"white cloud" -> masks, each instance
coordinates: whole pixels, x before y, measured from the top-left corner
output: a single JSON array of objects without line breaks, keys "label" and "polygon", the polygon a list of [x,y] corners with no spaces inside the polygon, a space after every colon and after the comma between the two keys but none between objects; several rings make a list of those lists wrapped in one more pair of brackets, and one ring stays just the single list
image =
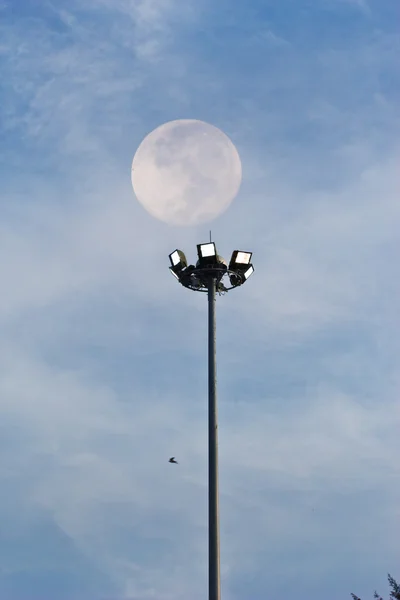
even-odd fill
[{"label": "white cloud", "polygon": [[[218,300],[221,462],[222,556],[225,597],[238,600],[240,579],[266,586],[266,571],[275,591],[279,576],[321,578],[348,568],[342,538],[356,557],[361,552],[371,579],[400,550],[390,530],[398,520],[398,374],[397,257],[399,221],[396,142],[397,112],[389,92],[373,82],[364,87],[366,102],[354,110],[355,74],[361,69],[378,74],[380,60],[394,62],[388,37],[352,55],[355,63],[346,68],[350,50],[322,54],[319,64],[328,71],[321,90],[300,97],[296,112],[273,105],[274,93],[283,100],[312,81],[313,71],[299,71],[292,53],[291,69],[260,81],[247,97],[245,89],[237,104],[249,108],[246,119],[239,110],[235,125],[225,95],[231,80],[201,74],[204,64],[195,51],[175,57],[172,39],[181,10],[184,24],[195,18],[197,7],[167,3],[85,2],[56,12],[68,32],[54,34],[44,22],[29,21],[32,28],[22,43],[18,25],[2,29],[2,47],[7,56],[10,94],[4,101],[5,134],[15,136],[4,154],[18,176],[5,172],[1,208],[0,321],[4,331],[0,348],[0,410],[3,424],[2,489],[11,490],[18,512],[24,506],[34,520],[39,509],[68,537],[78,555],[98,567],[120,594],[135,598],[180,599],[203,597],[206,585],[205,298],[180,289],[168,274],[168,254],[177,245],[194,255],[196,243],[209,236],[205,228],[178,230],[153,221],[134,201],[129,178],[130,160],[144,133],[189,105],[194,111],[192,93],[204,78],[215,102],[199,117],[230,128],[244,160],[245,181],[240,196],[223,218],[210,225],[223,255],[236,245],[254,251],[255,275],[244,288]],[[317,122],[319,136],[302,142],[290,130],[304,118],[306,128]],[[182,463],[174,471],[166,461],[174,453]],[[166,65],[177,67],[175,75],[163,80]],[[214,107],[223,100],[227,114],[222,118]],[[369,111],[379,99],[379,120]],[[18,516],[7,508],[8,521],[18,523]],[[43,549],[43,564],[50,563],[50,553]]]}]

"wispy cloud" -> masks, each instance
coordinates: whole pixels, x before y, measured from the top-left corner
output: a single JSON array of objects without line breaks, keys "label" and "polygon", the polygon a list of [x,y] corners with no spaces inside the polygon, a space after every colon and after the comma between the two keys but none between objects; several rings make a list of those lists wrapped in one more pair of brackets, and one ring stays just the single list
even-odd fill
[{"label": "wispy cloud", "polygon": [[[399,379],[396,257],[399,251],[397,58],[399,38],[382,22],[378,33],[372,19],[344,20],[340,28],[326,11],[327,3],[242,8],[204,3],[80,1],[3,9],[0,28],[2,68],[1,113],[1,214],[0,379],[2,516],[6,538],[0,596],[25,600],[33,587],[42,595],[68,599],[113,597],[198,600],[207,588],[205,298],[178,287],[167,272],[168,253],[177,246],[194,256],[196,243],[208,239],[208,228],[172,228],[151,219],[132,196],[130,161],[143,136],[162,122],[178,117],[202,118],[224,129],[238,146],[245,176],[240,194],[227,213],[211,225],[219,251],[227,258],[234,245],[254,251],[255,275],[244,288],[218,299],[218,338],[221,456],[222,564],[226,599],[292,596],[340,598],[356,588],[367,595],[392,567],[400,548],[392,532],[398,522]],[[180,460],[179,468],[171,470],[166,460],[174,453]]]}]

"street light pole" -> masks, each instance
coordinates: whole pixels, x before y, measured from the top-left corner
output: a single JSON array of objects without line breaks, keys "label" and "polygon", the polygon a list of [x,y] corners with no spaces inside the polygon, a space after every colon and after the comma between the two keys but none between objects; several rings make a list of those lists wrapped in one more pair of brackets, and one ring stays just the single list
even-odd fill
[{"label": "street light pole", "polygon": [[208,280],[208,482],[209,540],[209,600],[220,600],[220,555],[219,532],[219,500],[218,477],[218,423],[217,400],[216,361],[216,316],[215,312],[216,298],[216,282],[215,277],[211,275]]},{"label": "street light pole", "polygon": [[219,507],[218,472],[218,429],[217,406],[216,347],[216,316],[215,312],[216,298],[216,293],[222,294],[245,283],[254,271],[251,261],[252,253],[235,250],[232,255],[229,266],[223,258],[217,254],[215,243],[211,242],[198,245],[198,259],[196,266],[188,265],[184,253],[178,249],[169,255],[171,263],[170,271],[182,285],[194,291],[207,292],[208,296],[208,495],[209,513],[208,517],[209,533],[209,600],[221,600],[220,582]]}]

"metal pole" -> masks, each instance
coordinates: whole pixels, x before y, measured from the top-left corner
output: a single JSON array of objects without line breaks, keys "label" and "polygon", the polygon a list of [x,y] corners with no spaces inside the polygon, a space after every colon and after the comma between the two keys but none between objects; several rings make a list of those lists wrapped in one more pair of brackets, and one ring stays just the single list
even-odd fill
[{"label": "metal pole", "polygon": [[209,519],[209,600],[220,600],[220,568],[219,535],[219,502],[218,479],[218,441],[216,375],[216,318],[215,313],[216,291],[216,279],[211,276],[208,282],[208,376],[209,380],[208,407],[208,456],[209,463],[208,467]]}]

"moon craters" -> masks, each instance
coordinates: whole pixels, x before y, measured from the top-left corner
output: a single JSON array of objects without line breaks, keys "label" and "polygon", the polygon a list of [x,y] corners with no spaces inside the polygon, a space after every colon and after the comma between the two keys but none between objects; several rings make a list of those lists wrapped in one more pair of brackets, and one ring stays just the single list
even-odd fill
[{"label": "moon craters", "polygon": [[203,223],[213,219],[225,211],[238,192],[240,186],[242,173],[240,157],[233,143],[221,130],[205,122],[196,120],[178,120],[166,123],[157,128],[145,137],[134,156],[132,166],[132,183],[135,194],[139,201],[151,215],[170,224],[184,226],[191,226]]}]

